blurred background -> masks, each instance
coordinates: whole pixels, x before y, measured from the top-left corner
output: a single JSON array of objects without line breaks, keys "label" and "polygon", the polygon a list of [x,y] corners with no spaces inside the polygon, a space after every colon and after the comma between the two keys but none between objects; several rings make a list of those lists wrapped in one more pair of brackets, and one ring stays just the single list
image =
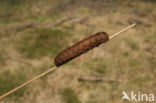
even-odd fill
[{"label": "blurred background", "polygon": [[62,50],[70,46],[78,41],[95,33],[103,31],[111,35],[132,24],[137,22],[137,26],[130,29],[119,36],[114,38],[107,43],[100,46],[77,58],[61,67],[56,73],[51,73],[8,96],[1,100],[0,103],[77,103],[120,103],[123,90],[130,94],[131,91],[145,93],[156,93],[156,49],[156,4],[155,0],[0,0],[0,95],[5,93],[28,80],[49,69],[50,66],[54,66],[53,61],[54,57]]}]

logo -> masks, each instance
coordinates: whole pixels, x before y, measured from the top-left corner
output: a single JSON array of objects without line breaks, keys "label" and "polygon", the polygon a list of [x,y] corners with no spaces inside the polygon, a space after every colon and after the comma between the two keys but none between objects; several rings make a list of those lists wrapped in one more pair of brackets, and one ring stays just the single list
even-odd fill
[{"label": "logo", "polygon": [[130,95],[129,95],[124,91],[121,93],[123,94],[122,98],[122,102],[124,100],[132,101],[136,101],[140,102],[147,101],[151,102],[154,101],[154,94],[149,94],[138,92],[136,93],[133,91],[130,92]]}]

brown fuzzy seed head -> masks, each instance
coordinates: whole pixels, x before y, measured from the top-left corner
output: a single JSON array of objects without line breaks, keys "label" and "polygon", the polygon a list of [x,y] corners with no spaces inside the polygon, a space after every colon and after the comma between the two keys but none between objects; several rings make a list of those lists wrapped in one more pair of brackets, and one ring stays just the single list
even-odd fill
[{"label": "brown fuzzy seed head", "polygon": [[80,41],[72,46],[66,49],[60,53],[55,57],[54,63],[56,66],[60,66],[73,59],[88,51],[93,48],[98,46],[103,43],[109,40],[109,37],[107,33],[103,32],[99,32],[95,34],[87,38],[86,38],[81,41]]}]

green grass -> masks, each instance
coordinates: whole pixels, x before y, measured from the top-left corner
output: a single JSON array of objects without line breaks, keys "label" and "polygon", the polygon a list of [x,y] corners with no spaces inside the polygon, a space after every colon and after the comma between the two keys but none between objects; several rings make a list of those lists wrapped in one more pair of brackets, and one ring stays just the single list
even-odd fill
[{"label": "green grass", "polygon": [[139,75],[135,77],[137,78],[133,79],[132,79],[131,83],[136,86],[141,87],[142,86],[146,87],[146,85],[152,81],[152,80],[150,76],[146,74],[147,75]]},{"label": "green grass", "polygon": [[[72,0],[44,0],[1,0],[0,5],[0,27],[1,31],[0,40],[0,95],[7,92],[12,89],[28,80],[49,69],[50,64],[48,62],[61,51],[66,48],[68,44],[76,43],[77,40],[83,39],[84,35],[88,35],[101,31],[112,32],[119,31],[115,29],[125,28],[129,23],[129,19],[133,18],[142,22],[142,23],[126,32],[128,36],[124,37],[123,35],[112,40],[107,44],[97,48],[96,55],[94,51],[87,55],[81,58],[68,63],[68,65],[61,66],[62,70],[51,73],[45,76],[5,98],[0,102],[17,103],[28,103],[32,102],[37,103],[48,103],[52,101],[59,103],[106,103],[121,102],[122,90],[132,91],[131,90],[151,93],[156,91],[153,87],[155,86],[156,71],[155,69],[156,65],[155,50],[156,37],[155,32],[155,19],[156,15],[154,8],[156,4],[152,2],[145,2],[141,0],[134,1],[126,0],[109,1],[99,0],[95,3],[94,0],[88,0],[84,1],[74,0],[75,3],[65,4]],[[107,81],[99,82],[79,82],[75,77],[82,76],[86,77],[95,76],[100,76],[105,78],[109,78],[123,80],[120,82],[111,82]],[[69,16],[81,19],[88,18],[82,22],[77,22],[70,20],[56,27],[47,28],[48,26],[56,23],[64,18],[71,17]],[[32,65],[28,66],[22,62],[19,62],[13,59],[7,58],[9,57],[32,63]],[[26,28],[21,29],[19,28],[30,23],[34,25],[28,29]],[[69,33],[74,32],[73,36]],[[60,3],[63,7],[59,7]],[[145,24],[151,25],[149,27]]]},{"label": "green grass", "polygon": [[[23,75],[22,71],[17,71],[13,73],[12,73],[9,71],[5,71],[2,73],[0,73],[0,95],[1,95],[13,89],[21,84],[25,81],[26,77]],[[11,95],[18,96],[19,96],[19,97],[24,95],[25,90],[27,90],[25,88],[21,88],[21,89]]]},{"label": "green grass", "polygon": [[123,56],[128,57],[129,56],[129,52],[127,51],[126,51],[122,53]]},{"label": "green grass", "polygon": [[119,83],[115,82],[112,82],[111,85],[111,91],[117,91],[119,88]]},{"label": "green grass", "polygon": [[64,88],[61,93],[62,96],[64,101],[66,102],[64,103],[81,103],[81,102],[73,90],[69,88]]},{"label": "green grass", "polygon": [[61,17],[59,13],[47,14],[49,13],[45,14],[38,15],[36,14],[31,14],[30,12],[30,15],[26,17],[25,18],[25,19],[30,20],[36,21],[39,22],[44,22],[44,21],[49,19],[56,20]]},{"label": "green grass", "polygon": [[129,66],[131,67],[135,67],[141,64],[140,60],[137,58],[130,58],[129,61]]},{"label": "green grass", "polygon": [[149,69],[155,70],[156,64],[156,58],[152,57],[147,57],[146,59],[148,63],[149,67]]},{"label": "green grass", "polygon": [[155,40],[156,36],[155,34],[153,34],[148,36],[143,40],[147,43],[153,44],[156,43],[156,38]]},{"label": "green grass", "polygon": [[27,0],[1,0],[1,2],[4,2],[11,5],[18,5],[25,2]]},{"label": "green grass", "polygon": [[[0,52],[0,65],[1,65],[5,66],[3,65],[7,63],[6,62],[7,58],[6,60],[7,53],[5,49],[5,48],[4,44],[2,47],[1,45]],[[0,71],[1,71],[1,70],[0,69]]]},{"label": "green grass", "polygon": [[126,39],[126,42],[131,49],[135,51],[138,51],[140,49],[138,44],[136,44],[138,43],[131,39]]},{"label": "green grass", "polygon": [[19,46],[18,44],[17,48],[20,52],[22,54],[26,57],[29,58],[39,58],[45,56],[53,56],[57,54],[59,51],[60,53],[61,48],[62,48],[67,45],[65,44],[67,43],[65,38],[66,38],[70,35],[66,32],[64,32],[60,30],[56,29],[37,29],[30,31],[24,34],[20,40],[18,42]]},{"label": "green grass", "polygon": [[[24,4],[23,0],[21,3],[21,0],[2,0],[0,3],[0,23],[3,24],[7,24],[12,23],[16,21],[21,21],[23,17],[22,16],[27,8],[26,9],[26,4]],[[19,15],[21,16],[16,16]]]},{"label": "green grass", "polygon": [[96,72],[100,74],[107,74],[105,73],[110,72],[108,71],[112,69],[109,68],[113,68],[111,67],[115,66],[115,61],[111,59],[97,58],[95,59],[94,59],[90,61],[85,63],[86,68],[89,68],[91,71]]},{"label": "green grass", "polygon": [[5,62],[5,57],[1,51],[0,52],[0,64],[4,64]]}]

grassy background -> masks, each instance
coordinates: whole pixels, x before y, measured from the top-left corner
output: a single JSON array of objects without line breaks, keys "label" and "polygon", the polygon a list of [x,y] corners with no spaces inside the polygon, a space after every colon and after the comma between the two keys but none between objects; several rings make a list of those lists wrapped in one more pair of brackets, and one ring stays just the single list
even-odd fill
[{"label": "grassy background", "polygon": [[[128,92],[132,91],[144,93],[152,93],[156,94],[156,68],[156,44],[156,4],[154,0],[136,0],[134,1],[128,0],[56,0],[1,0],[0,3],[0,95],[1,95],[26,81],[48,69],[49,66],[53,66],[53,59],[60,51],[82,39],[96,32],[104,31],[111,35],[133,23],[137,23],[136,27],[131,29],[107,43],[97,48],[92,50],[87,53],[63,66],[59,70],[40,79],[1,100],[0,103],[79,103],[120,103],[123,90]],[[77,77],[100,77],[109,78],[117,80],[121,80],[121,82],[110,82],[106,80],[102,82],[82,82],[78,81]]]}]

